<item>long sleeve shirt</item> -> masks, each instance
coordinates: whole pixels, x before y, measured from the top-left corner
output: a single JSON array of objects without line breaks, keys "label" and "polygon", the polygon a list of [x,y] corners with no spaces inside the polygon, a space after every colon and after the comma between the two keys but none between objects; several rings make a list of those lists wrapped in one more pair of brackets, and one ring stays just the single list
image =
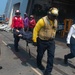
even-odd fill
[{"label": "long sleeve shirt", "polygon": [[20,17],[14,16],[12,20],[12,24],[11,27],[14,28],[24,28],[24,25],[22,17],[18,16]]},{"label": "long sleeve shirt", "polygon": [[75,24],[73,25],[72,25],[68,34],[67,39],[67,44],[70,44],[70,41],[71,35],[74,39],[75,37]]},{"label": "long sleeve shirt", "polygon": [[28,27],[29,25],[29,18],[27,17],[25,18],[24,19],[24,27]]}]

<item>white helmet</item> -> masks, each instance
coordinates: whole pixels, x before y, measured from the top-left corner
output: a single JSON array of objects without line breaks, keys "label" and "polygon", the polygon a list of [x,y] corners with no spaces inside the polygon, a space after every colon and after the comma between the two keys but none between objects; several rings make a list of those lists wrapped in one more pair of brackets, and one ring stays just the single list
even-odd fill
[{"label": "white helmet", "polygon": [[16,10],[15,13],[15,14],[19,13],[17,14],[21,14],[20,11],[21,10]]}]

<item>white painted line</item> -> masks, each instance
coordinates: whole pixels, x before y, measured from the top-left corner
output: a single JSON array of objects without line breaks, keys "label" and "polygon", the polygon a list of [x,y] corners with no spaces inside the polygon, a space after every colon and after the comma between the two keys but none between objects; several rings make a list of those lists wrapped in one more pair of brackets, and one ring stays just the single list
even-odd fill
[{"label": "white painted line", "polygon": [[27,63],[27,65],[29,65],[31,69],[39,75],[43,75],[42,74],[38,72],[35,68],[31,67],[31,65]]},{"label": "white painted line", "polygon": [[35,68],[31,67],[31,69],[37,73],[38,75],[42,75],[42,74],[38,72]]},{"label": "white painted line", "polygon": [[7,46],[6,41],[5,43],[2,39],[2,43]]},{"label": "white painted line", "polygon": [[2,40],[2,43],[8,47],[10,50],[11,48],[11,47],[6,45],[8,44]]}]

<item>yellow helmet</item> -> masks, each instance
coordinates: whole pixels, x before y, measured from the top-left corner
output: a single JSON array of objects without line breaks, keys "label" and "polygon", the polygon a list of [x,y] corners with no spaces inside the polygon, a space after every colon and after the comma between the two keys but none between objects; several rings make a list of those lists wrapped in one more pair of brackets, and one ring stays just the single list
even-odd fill
[{"label": "yellow helmet", "polygon": [[59,16],[58,15],[59,10],[57,8],[53,7],[51,8],[50,8],[48,13],[49,13],[55,16]]}]

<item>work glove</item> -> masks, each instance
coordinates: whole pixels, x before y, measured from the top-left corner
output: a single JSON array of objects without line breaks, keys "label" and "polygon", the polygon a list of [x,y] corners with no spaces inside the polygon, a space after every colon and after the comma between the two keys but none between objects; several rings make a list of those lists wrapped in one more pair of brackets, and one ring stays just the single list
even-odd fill
[{"label": "work glove", "polygon": [[37,42],[33,42],[33,45],[36,46],[37,46]]},{"label": "work glove", "polygon": [[70,44],[67,44],[68,47],[70,47]]}]

